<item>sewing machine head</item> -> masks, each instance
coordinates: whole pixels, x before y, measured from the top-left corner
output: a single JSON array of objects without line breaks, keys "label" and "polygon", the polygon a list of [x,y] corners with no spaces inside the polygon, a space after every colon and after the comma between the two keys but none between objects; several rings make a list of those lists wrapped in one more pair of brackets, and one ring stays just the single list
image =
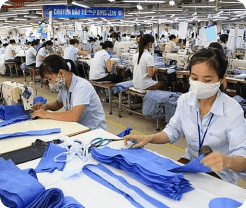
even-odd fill
[{"label": "sewing machine head", "polygon": [[228,65],[228,71],[233,71],[235,69],[239,69],[246,70],[246,60],[236,59],[229,59],[229,65],[228,63],[229,67]]},{"label": "sewing machine head", "polygon": [[32,88],[25,85],[21,84],[11,81],[4,81],[1,87],[2,95],[4,102],[5,105],[13,105],[18,103],[22,103],[24,110],[27,111],[31,110],[33,105],[34,95],[33,90]]}]

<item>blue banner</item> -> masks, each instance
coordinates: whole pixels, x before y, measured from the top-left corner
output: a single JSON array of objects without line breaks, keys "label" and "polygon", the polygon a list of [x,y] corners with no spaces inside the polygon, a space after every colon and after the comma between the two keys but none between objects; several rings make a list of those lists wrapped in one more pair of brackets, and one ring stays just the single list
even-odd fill
[{"label": "blue banner", "polygon": [[43,10],[45,17],[48,18],[49,16],[49,9],[50,11],[51,9],[53,18],[115,18],[119,19],[123,18],[124,14],[124,10],[122,8],[110,7],[111,8],[103,7],[96,7],[86,8],[75,6],[45,6]]}]

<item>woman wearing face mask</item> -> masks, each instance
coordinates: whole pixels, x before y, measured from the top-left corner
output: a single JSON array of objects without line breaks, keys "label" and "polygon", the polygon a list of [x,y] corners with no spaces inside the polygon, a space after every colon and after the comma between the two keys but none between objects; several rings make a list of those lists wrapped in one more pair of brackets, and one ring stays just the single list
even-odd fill
[{"label": "woman wearing face mask", "polygon": [[[57,99],[55,102],[43,105],[42,103],[38,103],[33,106],[34,113],[33,114],[33,118],[37,117],[41,118],[75,122],[75,121],[93,130],[99,128],[106,129],[106,125],[105,116],[101,102],[95,90],[91,84],[86,80],[77,76],[72,72],[76,72],[75,67],[76,67],[72,60],[66,60],[61,57],[57,55],[51,55],[44,59],[43,63],[40,67],[40,74],[42,78],[48,80],[49,84],[51,90],[57,90],[59,91]],[[49,112],[52,111],[57,111],[62,108],[63,106],[66,111],[64,112]],[[71,72],[69,69],[67,62],[71,63]]]},{"label": "woman wearing face mask", "polygon": [[31,44],[31,47],[27,50],[26,55],[26,64],[27,66],[31,66],[35,67],[36,65],[36,57],[37,53],[36,49],[39,43],[37,40],[33,40]]},{"label": "woman wearing face mask", "polygon": [[44,42],[41,48],[38,50],[36,58],[36,67],[39,67],[42,63],[46,56],[47,57],[49,55],[49,51],[52,47],[53,46],[53,42],[50,40],[45,42]]},{"label": "woman wearing face mask", "polygon": [[226,71],[228,63],[224,56],[219,50],[212,48],[203,49],[196,53],[192,58],[188,68],[191,72],[190,81],[191,90],[187,93],[183,94],[178,100],[175,114],[171,119],[162,132],[157,134],[141,136],[134,135],[125,137],[125,143],[130,139],[137,141],[135,148],[146,145],[148,143],[154,143],[158,144],[173,143],[177,141],[182,137],[186,138],[187,147],[184,155],[179,161],[183,163],[187,163],[198,157],[200,148],[205,145],[209,146],[213,152],[204,157],[201,161],[204,165],[209,166],[213,171],[217,172],[217,176],[226,181],[236,184],[238,180],[238,174],[245,177],[246,169],[246,125],[244,117],[244,113],[240,105],[236,101],[220,91],[219,88],[226,80]]},{"label": "woman wearing face mask", "polygon": [[147,90],[166,89],[166,87],[165,83],[156,81],[152,79],[152,78],[157,70],[154,66],[154,59],[152,55],[151,55],[149,51],[152,47],[152,45],[154,42],[154,38],[153,36],[149,34],[144,34],[146,35],[141,36],[139,43],[139,52],[133,55],[133,62],[134,66],[133,75],[133,84],[136,89],[145,90]]},{"label": "woman wearing face mask", "polygon": [[91,62],[90,70],[89,75],[89,79],[95,81],[111,81],[115,83],[117,83],[121,81],[122,79],[119,75],[113,74],[112,75],[113,65],[117,62],[115,61],[111,61],[110,59],[110,55],[112,52],[113,46],[114,46],[112,42],[110,41],[106,41],[103,43],[101,43],[103,49],[95,53],[95,55]]}]

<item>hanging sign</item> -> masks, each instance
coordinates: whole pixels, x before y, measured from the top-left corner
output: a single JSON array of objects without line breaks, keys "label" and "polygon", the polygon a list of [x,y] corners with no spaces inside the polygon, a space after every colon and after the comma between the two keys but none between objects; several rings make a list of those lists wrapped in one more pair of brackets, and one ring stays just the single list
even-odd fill
[{"label": "hanging sign", "polygon": [[49,10],[53,11],[52,12],[52,17],[55,18],[115,18],[119,19],[123,18],[124,14],[124,10],[122,8],[110,7],[111,8],[105,7],[98,7],[84,8],[76,6],[45,6],[43,10],[45,17],[48,18],[49,16]]}]

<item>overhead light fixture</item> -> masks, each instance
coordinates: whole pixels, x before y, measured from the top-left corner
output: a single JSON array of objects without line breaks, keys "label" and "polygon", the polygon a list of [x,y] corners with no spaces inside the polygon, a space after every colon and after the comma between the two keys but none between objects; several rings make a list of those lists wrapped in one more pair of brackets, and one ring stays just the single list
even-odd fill
[{"label": "overhead light fixture", "polygon": [[137,8],[138,10],[142,10],[144,8],[139,4],[138,3]]},{"label": "overhead light fixture", "polygon": [[186,5],[182,6],[182,8],[216,8],[216,6],[214,5]]},{"label": "overhead light fixture", "polygon": [[154,1],[150,0],[123,0],[123,2],[127,2],[138,3],[165,3],[165,1],[161,0],[152,0]]},{"label": "overhead light fixture", "polygon": [[116,0],[107,0],[110,2],[114,2]]},{"label": "overhead light fixture", "polygon": [[18,18],[14,18],[14,20],[18,20],[23,21],[28,20],[25,18],[20,18],[16,17]]},{"label": "overhead light fixture", "polygon": [[171,18],[175,16],[175,14],[173,14],[170,16]]},{"label": "overhead light fixture", "polygon": [[[172,12],[181,12],[184,10],[180,9],[158,9],[158,12],[159,11]],[[157,10],[151,10],[153,11],[157,11]]]},{"label": "overhead light fixture", "polygon": [[31,18],[35,19],[39,17],[38,16],[28,15],[24,15],[25,18]]},{"label": "overhead light fixture", "polygon": [[28,3],[26,1],[25,6],[38,6],[53,5],[66,5],[67,4],[66,1],[47,1],[43,2],[45,1],[41,2],[40,1],[36,2]]},{"label": "overhead light fixture", "polygon": [[142,12],[138,11],[140,12],[136,12],[128,13],[129,14],[147,14],[156,13],[154,12]]},{"label": "overhead light fixture", "polygon": [[3,2],[2,5],[11,6],[13,6],[13,2],[7,1],[5,2]]},{"label": "overhead light fixture", "polygon": [[175,1],[174,0],[170,0],[169,3],[170,6],[175,6]]},{"label": "overhead light fixture", "polygon": [[196,16],[197,14],[197,12],[196,12],[192,14],[192,16]]},{"label": "overhead light fixture", "polygon": [[214,2],[216,0],[209,0],[209,2]]},{"label": "overhead light fixture", "polygon": [[78,3],[74,1],[73,0],[71,4],[74,5],[81,7],[88,8],[90,7],[84,4]]},{"label": "overhead light fixture", "polygon": [[239,3],[240,4],[244,4],[242,2],[238,1],[239,2],[235,2],[231,1],[233,2],[225,1],[220,1],[220,3],[224,4],[228,4],[226,3],[231,4],[235,4]]}]

